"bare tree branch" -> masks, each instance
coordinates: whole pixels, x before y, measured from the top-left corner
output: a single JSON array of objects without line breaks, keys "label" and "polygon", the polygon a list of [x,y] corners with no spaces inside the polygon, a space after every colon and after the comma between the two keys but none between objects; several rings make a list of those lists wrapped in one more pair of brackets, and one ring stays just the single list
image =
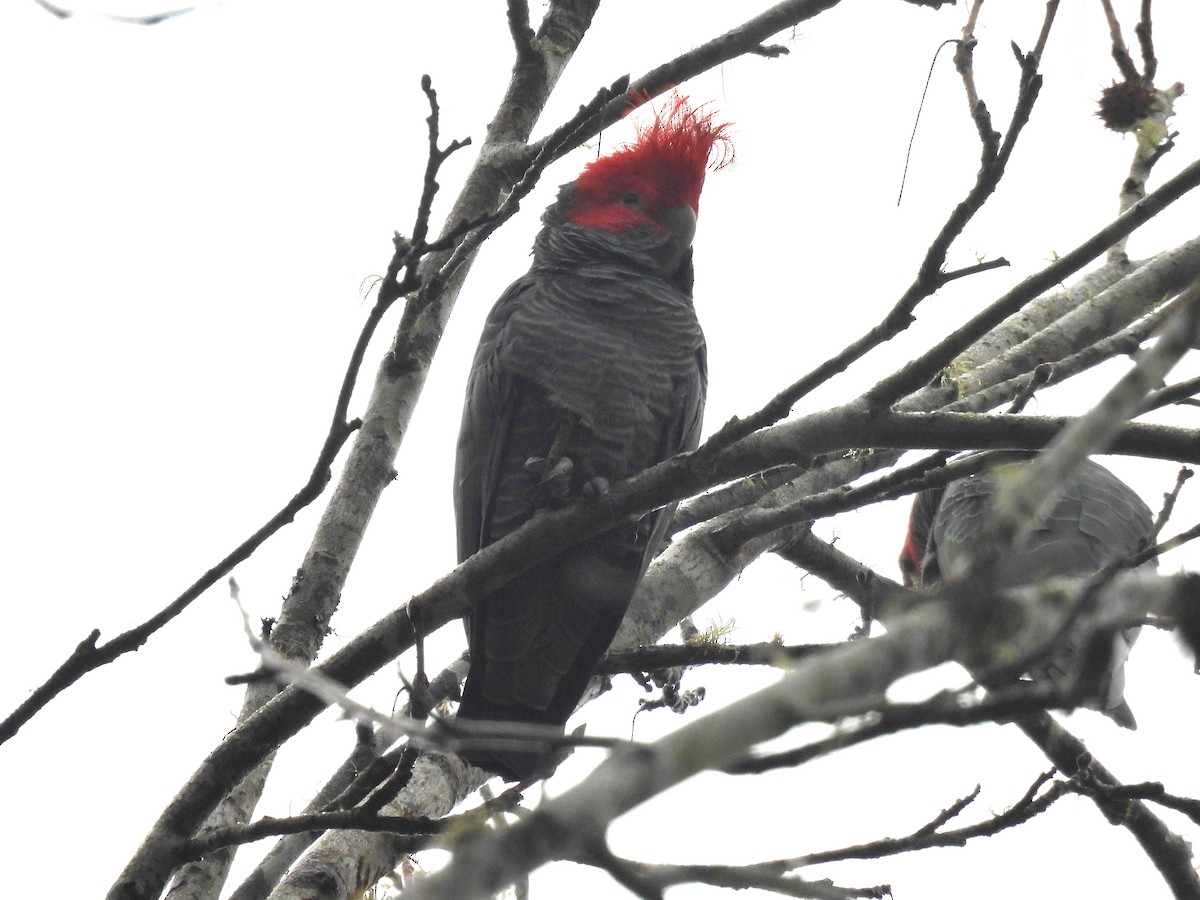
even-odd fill
[{"label": "bare tree branch", "polygon": [[[1119,824],[1129,829],[1160,872],[1177,898],[1194,898],[1200,896],[1200,880],[1192,864],[1190,849],[1185,841],[1175,834],[1143,804],[1137,801],[1109,802],[1093,794],[1102,813],[1114,824]],[[830,545],[811,536],[807,536],[791,548],[800,564],[852,598],[866,609],[881,609],[880,597],[898,589],[898,584],[867,569]],[[1062,773],[1073,777],[1084,764],[1107,785],[1119,785],[1118,779],[1102,766],[1078,739],[1046,713],[1017,717],[1016,723]],[[1167,589],[1163,599],[1170,603],[1173,590]],[[1188,592],[1186,575],[1182,582],[1185,596]],[[1123,587],[1114,593],[1121,595]]]},{"label": "bare tree branch", "polygon": [[868,393],[866,399],[873,404],[886,405],[918,390],[951,358],[1034,297],[1051,289],[1058,283],[1104,252],[1113,243],[1134,230],[1162,208],[1200,184],[1200,162],[1194,162],[1151,194],[1122,214],[1112,223],[1038,273],[1027,278],[1011,291],[974,317],[964,326],[941,341],[919,358],[879,382]]},{"label": "bare tree branch", "polygon": [[[108,14],[104,14],[104,18],[120,23],[138,25],[156,25],[168,20],[194,11],[196,7],[192,6],[139,16]],[[66,20],[76,16],[76,11],[55,5],[48,0],[33,0],[43,9],[60,20]]]},{"label": "bare tree branch", "polygon": [[1110,0],[1101,0],[1101,5],[1107,18],[1110,31],[1112,50],[1112,55],[1124,80],[1129,81],[1140,80],[1140,75],[1130,55],[1122,34],[1120,25]]},{"label": "bare tree branch", "polygon": [[[393,350],[384,361],[345,470],[316,535],[277,625],[277,643],[286,655],[311,660],[339,596],[342,583],[380,492],[390,479],[391,466],[467,267],[460,264],[445,282],[436,301],[426,296],[407,308]],[[455,223],[474,220],[494,209],[499,193],[513,183],[500,166],[505,151],[525,146],[537,115],[590,22],[596,0],[560,0],[549,7],[534,45],[544,49],[538,65],[518,65],[497,116],[493,119],[476,166],[447,221]],[[659,89],[761,45],[764,38],[836,4],[836,0],[820,2],[792,0],[767,11],[734,31],[650,73],[634,86],[636,92]],[[169,871],[178,852],[180,834],[169,823],[175,814],[168,811],[114,887],[113,897],[148,891]],[[623,100],[608,104],[613,118],[623,109]],[[436,256],[430,258],[422,273],[439,264]]]},{"label": "bare tree branch", "polygon": [[649,646],[634,650],[609,652],[597,665],[596,674],[641,673],[659,669],[717,664],[773,666],[785,666],[798,659],[830,649],[831,645],[804,644],[800,645],[788,645],[772,642],[754,644],[724,645],[704,643]]},{"label": "bare tree branch", "polygon": [[[141,647],[148,638],[183,612],[190,604],[252,554],[323,492],[331,477],[331,464],[361,422],[349,419],[349,403],[368,346],[381,321],[394,302],[421,282],[416,268],[424,253],[396,234],[394,241],[395,251],[380,286],[378,297],[359,333],[340,386],[330,427],[306,484],[268,521],[191,585],[183,594],[149,620],[97,647],[98,629],[85,639],[55,673],[0,724],[0,744],[13,736],[21,726],[61,692],[91,671]],[[428,227],[438,171],[444,160],[466,143],[454,142],[444,150],[438,148],[438,114],[435,96],[426,79],[422,84],[430,101],[430,150],[423,182],[422,197],[414,225],[414,235],[423,236]],[[257,698],[253,706],[261,705],[262,699]]]},{"label": "bare tree branch", "polygon": [[[609,821],[706,767],[723,767],[749,748],[805,721],[834,721],[879,710],[886,687],[903,674],[924,669],[956,656],[975,641],[968,636],[974,628],[987,628],[986,620],[963,614],[962,605],[953,600],[932,599],[901,615],[889,617],[886,635],[850,642],[801,661],[779,681],[714,714],[693,720],[651,745],[616,749],[583,783],[545,802],[519,822],[501,831],[479,834],[456,845],[453,863],[415,886],[415,899],[488,897],[520,874],[553,859],[578,857],[601,845]],[[1007,630],[1002,653],[1039,637],[1048,625],[1047,611],[1035,591],[1014,592],[991,598],[992,604],[1016,604],[1003,617],[1008,624],[1022,623],[1016,633]],[[1106,604],[1119,607],[1135,584],[1152,593],[1173,593],[1175,582],[1169,577],[1128,575],[1108,592]],[[1141,840],[1162,824],[1151,816],[1132,828]],[[1172,837],[1168,831],[1153,835],[1155,841]],[[1147,851],[1159,853],[1165,848],[1157,843]],[[1178,876],[1177,865],[1165,876]]]},{"label": "bare tree branch", "polygon": [[[852,478],[896,460],[900,448],[1040,448],[1070,423],[1046,418],[977,413],[1028,391],[1031,373],[1045,362],[1061,361],[1063,378],[1146,337],[1147,320],[1130,324],[1142,308],[1175,321],[1200,306],[1190,294],[1172,307],[1163,305],[1180,285],[1197,277],[1175,273],[1176,285],[1164,294],[1146,288],[1128,273],[1172,278],[1159,259],[1138,267],[1118,258],[1100,272],[1120,284],[1085,312],[1068,313],[1082,298],[1066,290],[1036,314],[1060,321],[1031,342],[1001,356],[1018,341],[1000,336],[965,377],[962,369],[933,386],[925,385],[996,327],[1200,182],[1200,162],[1137,204],[1071,254],[1035,274],[900,372],[880,381],[865,398],[760,431],[802,395],[907,326],[918,298],[899,316],[909,292],[875,329],[773,400],[762,423],[733,423],[695,455],[676,458],[612,489],[604,507],[585,503],[550,512],[466,563],[334,653],[317,671],[341,685],[355,685],[421,638],[466,611],[475,597],[613,523],[731,479],[745,479],[737,502],[776,489],[751,507],[710,521],[677,543],[653,567],[609,665],[689,665],[722,657],[759,655],[757,648],[656,648],[620,658],[617,648],[658,638],[675,622],[670,618],[769,549],[791,548],[804,541],[809,521],[954,476],[942,453],[852,489],[842,486]],[[740,54],[776,55],[766,42],[780,30],[837,4],[835,0],[783,3],[633,82],[602,90],[572,118],[540,141],[531,141],[533,123],[590,22],[597,0],[551,0],[537,34],[532,33],[527,0],[507,0],[508,31],[514,45],[515,73],[473,171],[440,236],[428,241],[437,162],[456,147],[439,148],[436,97],[429,82],[430,161],[411,241],[397,238],[397,254],[380,294],[407,300],[344,473],[286,602],[275,639],[288,656],[310,661],[319,648],[364,530],[393,466],[453,302],[480,244],[515,211],[548,164],[630,107],[630,95],[656,92]],[[483,779],[478,771],[439,751],[479,737],[451,722],[406,732],[416,740],[402,760],[389,754],[341,800],[354,809],[328,810],[324,817],[254,826],[249,832],[209,817],[218,805],[257,793],[228,794],[241,778],[266,776],[263,759],[309,723],[327,701],[294,688],[275,693],[270,680],[253,681],[240,722],[166,808],[138,854],[130,862],[110,897],[156,895],[179,864],[274,829],[336,828],[316,843],[277,896],[351,896],[416,847],[410,834],[371,832],[394,818],[443,816]],[[416,887],[431,893],[489,889],[518,878],[549,853],[588,859],[643,896],[659,896],[654,879],[605,851],[602,840],[608,817],[698,769],[745,753],[745,746],[805,719],[892,714],[879,696],[893,677],[961,654],[961,610],[932,603],[893,618],[896,633],[816,652],[797,647],[798,669],[784,678],[792,694],[754,695],[708,754],[681,763],[683,742],[732,721],[705,724],[650,749],[622,744],[586,783],[512,829],[467,841],[465,870]],[[1193,429],[1118,424],[1140,404],[1153,374],[1146,364],[1136,389],[1107,411],[1109,430],[1083,437],[1084,453],[1110,440],[1119,451],[1198,461],[1200,435]],[[984,146],[978,181],[966,205],[989,179],[992,188],[1027,120],[1041,81],[1036,72],[1058,3],[1048,2],[1036,51],[1020,55],[1021,89],[1006,136],[991,133],[986,107],[976,97],[971,106]],[[987,193],[965,211],[961,204],[927,253],[910,293],[919,286],[923,296],[970,270],[945,273],[946,251]],[[1168,831],[1141,817],[1133,828],[1177,890],[1189,889]],[[1072,698],[1025,692],[1019,699],[990,695],[972,714],[993,717]],[[1046,611],[1022,596],[1004,599],[1045,632],[1059,610]],[[764,875],[759,886],[784,892],[825,890],[824,884]],[[1184,582],[1157,582],[1143,591],[1166,608],[1176,606]],[[604,739],[546,739],[546,746],[613,745]],[[187,897],[214,897],[212,876]],[[519,730],[482,737],[531,740]],[[974,43],[976,3],[963,44]],[[598,795],[603,802],[585,816],[583,801]],[[968,97],[975,93],[965,46]],[[646,592],[659,592],[653,609],[644,606]],[[1151,353],[1179,342],[1162,338]]]},{"label": "bare tree branch", "polygon": [[[1013,118],[999,148],[985,142],[980,168],[974,184],[965,197],[954,209],[927,250],[914,281],[880,323],[803,378],[774,397],[763,409],[744,420],[732,419],[705,443],[701,452],[710,454],[744,437],[785,417],[797,401],[871,351],[906,329],[914,320],[913,313],[918,304],[955,278],[963,276],[964,272],[946,275],[944,267],[951,246],[997,187],[1005,172],[1009,157],[1029,117],[1041,86],[1041,78],[1036,71],[1036,60],[1031,60],[1023,70]],[[974,268],[978,272],[1003,263],[998,261]],[[974,42],[973,37],[964,35],[964,42]]]}]

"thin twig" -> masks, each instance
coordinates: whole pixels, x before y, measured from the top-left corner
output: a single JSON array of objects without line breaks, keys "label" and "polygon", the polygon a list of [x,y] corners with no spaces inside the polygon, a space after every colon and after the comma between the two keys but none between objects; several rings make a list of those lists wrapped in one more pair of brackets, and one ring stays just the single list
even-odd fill
[{"label": "thin twig", "polygon": [[791,662],[829,649],[833,645],[811,644],[789,645],[773,642],[764,642],[755,644],[721,645],[708,643],[657,645],[630,651],[610,652],[596,665],[596,674],[620,674],[639,673],[662,669],[716,664],[733,665],[763,665],[784,667]]},{"label": "thin twig", "polygon": [[1076,779],[1071,788],[1090,796],[1100,796],[1107,800],[1118,801],[1124,799],[1145,799],[1182,813],[1194,822],[1200,825],[1200,800],[1166,793],[1163,783],[1155,782],[1127,785],[1111,785],[1099,782],[1089,770],[1088,777]]},{"label": "thin twig", "polygon": [[1014,398],[1007,410],[1008,414],[1019,414],[1032,399],[1037,390],[1049,383],[1054,374],[1054,366],[1048,363],[1044,363],[1036,367],[1019,393]]},{"label": "thin twig", "polygon": [[[859,720],[841,723],[835,734],[788,750],[746,755],[721,769],[730,774],[757,774],[781,768],[794,768],[811,761],[869,741],[932,725],[963,727],[1009,722],[1018,716],[1041,712],[1061,705],[1062,695],[1053,686],[1024,684],[989,693],[981,698],[974,696],[975,688],[945,693],[923,702],[910,704],[894,703],[881,707]],[[788,558],[797,561],[813,558],[808,551],[820,539],[813,537],[811,542],[797,542]]]},{"label": "thin twig", "polygon": [[1110,0],[1101,0],[1101,4],[1108,22],[1112,48],[1112,55],[1124,80],[1131,82],[1139,81],[1141,76],[1134,63],[1123,38],[1120,25]]},{"label": "thin twig", "polygon": [[[1184,840],[1172,832],[1154,813],[1138,800],[1114,801],[1096,794],[1092,798],[1113,824],[1120,824],[1132,833],[1177,897],[1200,898],[1200,880],[1194,868],[1190,848]],[[877,607],[879,593],[903,590],[895,582],[869,570],[828,543],[808,534],[804,542],[805,551],[804,565],[861,605]],[[1015,723],[1047,756],[1053,765],[1068,776],[1074,776],[1084,760],[1098,780],[1107,785],[1119,786],[1120,782],[1091,755],[1084,744],[1046,713],[1019,716]]]},{"label": "thin twig", "polygon": [[[183,612],[191,603],[228,574],[321,494],[332,477],[331,467],[340,450],[361,423],[347,420],[349,403],[369,344],[381,321],[395,300],[418,287],[419,279],[415,267],[422,254],[397,234],[394,239],[394,250],[376,300],[363,325],[351,353],[336,400],[329,429],[307,481],[287,503],[252,534],[204,574],[170,604],[149,619],[98,647],[99,629],[82,641],[60,667],[0,724],[0,745],[16,734],[20,727],[64,690],[90,672],[143,645],[148,638]],[[448,156],[464,144],[457,141],[442,152],[436,146],[436,100],[426,80],[422,82],[433,108],[430,124],[431,146],[418,216],[414,225],[414,233],[426,231],[439,168]],[[398,279],[401,268],[407,269],[405,278]]]},{"label": "thin twig", "polygon": [[1107,250],[1112,244],[1156,215],[1164,208],[1200,184],[1200,161],[1196,161],[1089,238],[1039,272],[1028,277],[1010,291],[919,357],[877,383],[865,395],[868,402],[883,407],[919,389],[956,355],[1030,300],[1046,292]]},{"label": "thin twig", "polygon": [[951,44],[958,43],[953,39],[948,39],[940,44],[933,55],[924,85],[916,114],[913,121],[913,126],[907,147],[901,181],[897,199],[897,208],[901,203],[917,130],[937,60],[943,48]]},{"label": "thin twig", "polygon": [[[976,45],[975,31],[979,14],[983,0],[973,0],[955,55],[955,65],[963,80],[969,112],[975,122],[979,122],[978,111],[982,105],[975,85],[973,73],[973,52]],[[984,137],[985,147],[991,142],[988,138]]]},{"label": "thin twig", "polygon": [[1140,20],[1134,31],[1139,41],[1143,65],[1143,82],[1146,87],[1151,86],[1154,82],[1157,72],[1158,63],[1153,43],[1153,26],[1151,14],[1151,0],[1142,0]]},{"label": "thin twig", "polygon": [[[885,839],[850,847],[810,854],[781,862],[791,868],[854,859],[875,859],[907,852],[935,847],[961,846],[971,839],[991,836],[1024,823],[1046,811],[1067,792],[1065,784],[1053,780],[1053,771],[1039,775],[1020,799],[1005,811],[977,824],[946,832],[928,832],[924,827],[903,838]],[[1042,790],[1049,782],[1049,788]]]},{"label": "thin twig", "polygon": [[[1014,114],[1000,151],[988,146],[984,148],[980,169],[974,184],[965,197],[953,210],[927,250],[914,281],[880,323],[832,357],[777,395],[762,409],[743,419],[735,418],[725,424],[697,450],[701,456],[708,456],[748,435],[783,419],[797,401],[871,351],[903,331],[914,321],[913,313],[918,304],[961,273],[953,273],[948,280],[943,269],[950,247],[996,188],[1006,169],[1006,164],[1018,137],[1027,122],[1041,85],[1041,78],[1030,68],[1024,73]],[[1004,264],[999,262],[973,267],[976,272]]]},{"label": "thin twig", "polygon": [[1192,477],[1194,473],[1192,469],[1185,466],[1179,469],[1174,486],[1168,493],[1164,494],[1163,506],[1155,520],[1153,528],[1147,538],[1148,542],[1156,541],[1169,519],[1174,509],[1180,493],[1186,481]]},{"label": "thin twig", "polygon": [[1200,375],[1157,390],[1148,394],[1139,407],[1136,415],[1140,416],[1145,413],[1164,406],[1178,403],[1195,405],[1193,399],[1200,390]]},{"label": "thin twig", "polygon": [[956,270],[940,273],[940,286],[944,286],[949,283],[958,279],[998,268],[1011,266],[1011,263],[1006,259],[1002,257],[996,259],[982,262]]},{"label": "thin twig", "polygon": [[1052,24],[1054,20],[1059,4],[1059,0],[1047,0],[1047,9],[1043,21],[1043,25],[1038,37],[1033,53],[1035,59],[1039,61],[1042,59]]},{"label": "thin twig", "polygon": [[530,21],[530,12],[527,0],[507,0],[507,8],[509,28],[519,62],[527,62],[537,57],[537,52],[533,44],[534,34]]},{"label": "thin twig", "polygon": [[[197,8],[193,6],[138,16],[105,13],[101,14],[103,18],[113,22],[128,24],[150,26],[158,24],[193,11]],[[76,15],[75,11],[60,7],[46,0],[33,0],[46,11],[57,18],[63,20],[69,19]]]}]

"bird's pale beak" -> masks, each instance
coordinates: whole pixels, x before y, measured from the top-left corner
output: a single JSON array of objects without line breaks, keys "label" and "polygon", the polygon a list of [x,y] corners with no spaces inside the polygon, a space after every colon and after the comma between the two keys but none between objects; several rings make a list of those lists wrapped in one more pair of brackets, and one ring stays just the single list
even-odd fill
[{"label": "bird's pale beak", "polygon": [[658,221],[668,230],[674,234],[681,248],[689,248],[696,233],[697,216],[695,211],[688,203],[665,211],[658,216]]}]

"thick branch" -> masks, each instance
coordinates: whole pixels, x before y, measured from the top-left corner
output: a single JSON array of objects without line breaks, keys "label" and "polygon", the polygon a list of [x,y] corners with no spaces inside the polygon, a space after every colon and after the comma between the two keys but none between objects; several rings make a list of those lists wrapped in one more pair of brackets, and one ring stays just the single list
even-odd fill
[{"label": "thick branch", "polygon": [[[1192,864],[1190,848],[1144,805],[1137,801],[1112,801],[1095,795],[1096,803],[1110,820],[1129,829],[1164,877],[1177,897],[1200,898],[1200,881]],[[830,545],[810,535],[792,547],[795,561],[856,601],[868,611],[880,608],[879,597],[899,589],[899,585],[871,571]],[[1093,757],[1082,743],[1047,713],[1017,718],[1017,724],[1064,774],[1075,775],[1083,760],[1105,784],[1119,785],[1119,781]]]}]

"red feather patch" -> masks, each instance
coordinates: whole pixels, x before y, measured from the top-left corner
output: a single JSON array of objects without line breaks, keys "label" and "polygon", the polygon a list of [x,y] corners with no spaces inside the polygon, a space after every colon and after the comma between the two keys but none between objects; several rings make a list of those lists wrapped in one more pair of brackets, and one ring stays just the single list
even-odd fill
[{"label": "red feather patch", "polygon": [[[567,215],[574,224],[611,230],[621,230],[628,227],[661,227],[654,219],[655,214],[687,204],[697,213],[706,171],[719,169],[733,162],[733,147],[728,135],[729,123],[715,122],[714,113],[691,107],[686,97],[676,94],[667,109],[659,113],[651,125],[639,127],[637,140],[589,164],[575,182],[575,203]],[[638,198],[637,206],[630,206],[625,199],[632,195]]]}]

